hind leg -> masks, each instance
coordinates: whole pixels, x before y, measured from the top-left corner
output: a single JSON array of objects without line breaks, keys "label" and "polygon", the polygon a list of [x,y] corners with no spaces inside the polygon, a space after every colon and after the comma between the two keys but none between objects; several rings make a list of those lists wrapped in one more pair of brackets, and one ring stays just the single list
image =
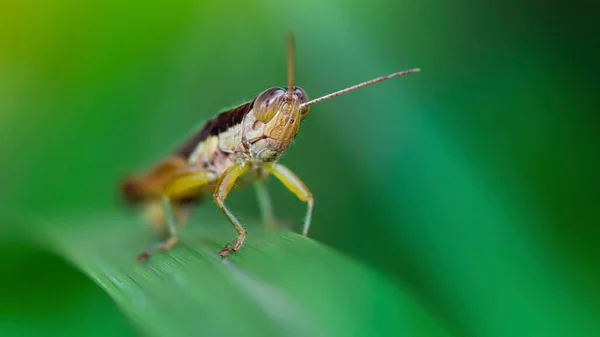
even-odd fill
[{"label": "hind leg", "polygon": [[[159,199],[145,201],[143,208],[143,213],[145,221],[149,224],[150,229],[159,237],[164,237],[169,235],[168,226],[162,200]],[[179,200],[169,200],[171,201],[170,205],[174,221],[178,231],[181,231],[188,221],[191,216],[194,209],[200,201],[196,200],[192,201],[186,200],[185,201]]]},{"label": "hind leg", "polygon": [[178,242],[178,233],[172,205],[173,200],[178,200],[197,195],[202,187],[214,181],[217,177],[211,172],[195,172],[182,175],[176,178],[166,186],[161,196],[163,214],[166,224],[169,237],[166,241],[157,243],[152,245],[137,257],[139,261],[147,260],[152,254],[158,250],[165,251],[173,247]]},{"label": "hind leg", "polygon": [[167,226],[169,237],[166,241],[157,243],[152,245],[136,258],[140,261],[143,261],[148,259],[152,253],[158,250],[167,250],[174,246],[178,239],[177,230],[174,219],[170,199],[166,195],[162,197],[162,205],[165,219]]}]

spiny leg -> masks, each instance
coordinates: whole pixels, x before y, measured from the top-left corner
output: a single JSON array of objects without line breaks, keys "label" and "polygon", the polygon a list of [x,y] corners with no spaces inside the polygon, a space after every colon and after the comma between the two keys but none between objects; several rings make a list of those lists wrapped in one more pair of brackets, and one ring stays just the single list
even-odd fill
[{"label": "spiny leg", "polygon": [[293,193],[302,201],[307,202],[307,210],[302,231],[302,236],[307,236],[310,225],[314,204],[314,199],[311,192],[301,180],[290,170],[285,166],[275,163],[270,163],[264,166],[265,168],[276,177]]},{"label": "spiny leg", "polygon": [[211,172],[195,172],[183,174],[179,176],[169,183],[163,191],[162,202],[165,220],[168,228],[169,237],[166,241],[157,243],[152,245],[137,257],[139,261],[147,260],[151,254],[158,250],[166,251],[174,246],[178,240],[178,234],[171,203],[171,199],[177,199],[196,194],[199,188],[216,179],[216,175]]},{"label": "spiny leg", "polygon": [[226,170],[220,178],[217,184],[213,197],[215,202],[228,218],[230,222],[234,227],[238,235],[235,244],[232,245],[228,243],[223,250],[220,251],[220,255],[224,257],[228,255],[233,251],[236,251],[240,249],[246,236],[246,230],[225,205],[224,202],[228,194],[238,177],[248,170],[248,166],[242,165],[233,165]]}]

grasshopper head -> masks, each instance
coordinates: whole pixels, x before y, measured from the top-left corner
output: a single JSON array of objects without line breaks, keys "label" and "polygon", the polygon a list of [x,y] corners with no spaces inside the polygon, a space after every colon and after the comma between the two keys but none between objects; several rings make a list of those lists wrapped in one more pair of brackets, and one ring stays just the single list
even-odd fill
[{"label": "grasshopper head", "polygon": [[308,102],[308,97],[306,93],[302,88],[294,87],[291,96],[288,90],[281,88],[270,88],[261,93],[254,101],[253,112],[257,122],[261,123],[261,137],[263,141],[258,141],[256,147],[253,151],[259,160],[266,161],[277,159],[293,140],[299,129],[300,122],[307,116],[309,110],[308,106],[301,109],[301,104]]},{"label": "grasshopper head", "polygon": [[306,93],[302,88],[294,87],[292,95],[286,90],[282,88],[272,88],[268,89],[259,95],[255,100],[253,109],[256,119],[265,124],[264,132],[264,136],[271,139],[282,141],[292,141],[298,131],[300,122],[305,118],[308,113],[308,108],[300,109],[300,105],[308,101],[308,97]]}]

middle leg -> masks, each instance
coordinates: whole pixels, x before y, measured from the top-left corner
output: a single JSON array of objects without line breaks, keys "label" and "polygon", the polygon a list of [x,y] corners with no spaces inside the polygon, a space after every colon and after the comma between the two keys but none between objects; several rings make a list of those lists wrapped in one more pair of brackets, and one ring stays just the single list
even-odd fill
[{"label": "middle leg", "polygon": [[269,193],[265,185],[264,180],[259,180],[255,182],[254,181],[254,185],[261,213],[261,216],[267,228],[274,229],[278,227],[277,221],[276,221],[271,200]]}]

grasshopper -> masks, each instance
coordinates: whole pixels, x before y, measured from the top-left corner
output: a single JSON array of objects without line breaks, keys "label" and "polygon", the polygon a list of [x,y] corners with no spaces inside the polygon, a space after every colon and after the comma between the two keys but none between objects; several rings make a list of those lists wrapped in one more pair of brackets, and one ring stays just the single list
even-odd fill
[{"label": "grasshopper", "polygon": [[301,234],[307,237],[314,205],[314,197],[303,181],[289,169],[277,162],[286,151],[298,132],[300,124],[309,115],[309,107],[320,102],[391,78],[418,72],[418,68],[393,73],[311,100],[303,89],[294,85],[294,35],[287,34],[287,60],[288,88],[275,87],[265,90],[249,102],[223,112],[205,123],[199,131],[179,148],[145,173],[127,178],[120,187],[125,199],[131,203],[145,205],[145,212],[150,221],[168,232],[168,239],[151,246],[137,257],[140,261],[148,259],[156,250],[166,251],[175,245],[179,239],[177,226],[187,221],[193,206],[205,195],[212,194],[214,201],[236,230],[238,236],[233,243],[228,243],[219,253],[223,258],[240,249],[248,232],[224,203],[233,186],[254,183],[261,208],[264,221],[269,225],[275,224],[271,204],[263,182],[270,173],[277,178],[299,199],[308,205]]}]

